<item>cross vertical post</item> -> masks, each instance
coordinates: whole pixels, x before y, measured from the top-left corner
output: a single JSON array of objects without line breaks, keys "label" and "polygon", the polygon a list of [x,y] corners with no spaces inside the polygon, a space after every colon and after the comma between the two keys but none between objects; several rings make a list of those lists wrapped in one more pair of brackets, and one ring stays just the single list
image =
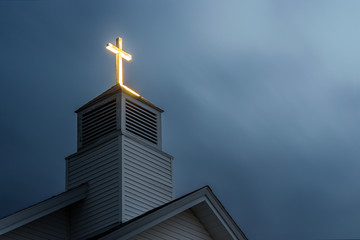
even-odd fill
[{"label": "cross vertical post", "polygon": [[[123,78],[122,63],[122,59],[119,53],[117,53],[116,56],[116,82],[120,84],[121,85],[123,85]],[[122,50],[122,38],[118,37],[116,40],[116,47],[121,50]]]}]

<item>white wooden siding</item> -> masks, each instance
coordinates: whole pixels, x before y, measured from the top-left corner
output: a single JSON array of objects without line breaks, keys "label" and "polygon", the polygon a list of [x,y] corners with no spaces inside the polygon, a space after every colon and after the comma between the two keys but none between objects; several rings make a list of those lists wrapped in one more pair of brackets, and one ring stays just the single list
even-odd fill
[{"label": "white wooden siding", "polygon": [[68,210],[69,209],[65,208],[43,217],[36,220],[23,226],[13,230],[5,234],[0,236],[0,240],[30,240],[28,239],[46,240],[50,239],[57,240],[63,240],[68,239],[69,222],[68,215]]},{"label": "white wooden siding", "polygon": [[198,240],[211,240],[212,238],[197,217],[193,214],[191,210],[187,210],[167,220],[131,238],[131,240],[176,240],[180,239],[185,240],[185,239]]},{"label": "white wooden siding", "polygon": [[119,138],[116,137],[92,149],[72,157],[67,161],[67,188],[71,188],[83,183],[88,182],[89,186],[88,195],[86,199],[72,206],[71,211],[71,227],[70,231],[72,239],[82,239],[103,228],[115,223],[119,222],[121,212],[120,201],[120,156],[121,151]]},{"label": "white wooden siding", "polygon": [[123,136],[123,208],[123,222],[127,221],[141,214],[166,203],[173,199],[172,159],[168,156],[158,151],[156,151],[125,136]]}]

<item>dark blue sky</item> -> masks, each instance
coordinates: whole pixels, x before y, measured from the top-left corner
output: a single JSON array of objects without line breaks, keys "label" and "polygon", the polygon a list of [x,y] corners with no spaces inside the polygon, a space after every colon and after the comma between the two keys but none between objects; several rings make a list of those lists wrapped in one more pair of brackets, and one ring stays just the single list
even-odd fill
[{"label": "dark blue sky", "polygon": [[115,57],[105,49],[105,44],[119,36],[123,38],[124,50],[132,54],[134,60],[124,65],[126,84],[163,109],[163,139],[164,151],[174,156],[175,192],[177,197],[204,185],[209,185],[235,220],[250,239],[321,239],[360,238],[360,86],[360,29],[360,2],[354,1],[164,1],[19,1],[1,0],[0,5],[0,80],[0,157],[0,216],[5,215],[47,198],[64,190],[64,157],[76,152],[76,117],[73,111],[115,84]]}]

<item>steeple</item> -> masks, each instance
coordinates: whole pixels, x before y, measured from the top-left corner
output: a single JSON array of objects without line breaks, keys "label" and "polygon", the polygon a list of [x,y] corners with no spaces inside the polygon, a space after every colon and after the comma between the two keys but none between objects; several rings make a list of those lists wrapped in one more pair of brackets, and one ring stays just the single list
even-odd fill
[{"label": "steeple", "polygon": [[[117,84],[84,105],[77,110],[78,128],[78,148],[77,152],[66,158],[66,188],[70,189],[85,183],[89,185],[88,195],[86,199],[72,206],[71,211],[72,218],[70,233],[72,239],[82,239],[93,236],[100,231],[131,219],[168,202],[173,199],[173,192],[172,157],[162,151],[161,121],[162,110],[139,95],[134,91],[125,86],[122,81]],[[116,55],[120,55],[120,44]],[[117,60],[117,69],[120,62]]]},{"label": "steeple", "polygon": [[[246,239],[246,237],[224,208],[208,186],[204,187],[173,200],[173,188],[172,157],[162,151],[161,123],[162,110],[142,97],[136,92],[125,86],[122,79],[117,84],[76,110],[78,122],[78,137],[77,152],[66,158],[66,191],[6,217],[0,220],[0,239],[87,239],[103,240],[108,239],[146,239],[160,238],[184,239]],[[111,51],[116,54],[116,66],[119,71],[121,58],[130,59],[129,54],[122,50],[122,42],[118,38],[116,47],[110,44]]]}]

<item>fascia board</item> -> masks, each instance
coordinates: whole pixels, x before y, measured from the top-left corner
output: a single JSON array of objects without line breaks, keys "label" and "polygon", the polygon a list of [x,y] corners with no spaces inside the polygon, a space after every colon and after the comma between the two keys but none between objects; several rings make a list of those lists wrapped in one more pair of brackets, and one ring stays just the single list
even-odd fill
[{"label": "fascia board", "polygon": [[247,239],[246,237],[238,226],[224,208],[220,202],[216,197],[211,191],[207,191],[206,195],[207,197],[206,202],[221,223],[226,229],[229,233],[234,239]]}]

